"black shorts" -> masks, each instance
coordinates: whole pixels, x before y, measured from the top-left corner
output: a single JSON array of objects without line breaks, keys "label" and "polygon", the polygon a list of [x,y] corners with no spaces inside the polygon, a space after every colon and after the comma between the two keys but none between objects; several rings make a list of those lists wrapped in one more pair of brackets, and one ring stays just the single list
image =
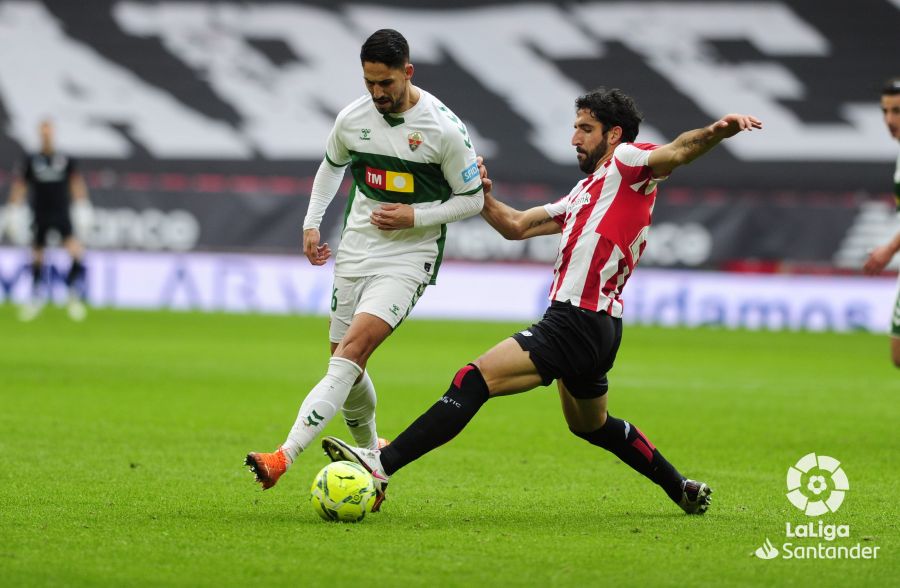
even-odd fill
[{"label": "black shorts", "polygon": [[541,320],[529,328],[512,335],[524,351],[528,352],[545,386],[560,378],[572,396],[583,399],[598,398],[608,392],[607,372],[612,368],[622,337],[622,321],[603,312],[595,312],[579,308],[565,302],[553,301]]},{"label": "black shorts", "polygon": [[56,230],[59,234],[61,239],[65,240],[73,235],[73,228],[70,216],[67,214],[52,217],[42,218],[37,218],[33,225],[34,235],[33,242],[33,246],[37,248],[42,248],[46,245],[48,233],[52,230]]}]

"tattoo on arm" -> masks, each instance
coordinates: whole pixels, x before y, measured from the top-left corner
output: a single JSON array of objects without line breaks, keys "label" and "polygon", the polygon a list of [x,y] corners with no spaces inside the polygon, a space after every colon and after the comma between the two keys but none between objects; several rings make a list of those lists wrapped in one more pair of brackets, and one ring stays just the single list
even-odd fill
[{"label": "tattoo on arm", "polygon": [[534,228],[552,221],[552,218],[548,217],[545,218],[533,221],[530,223],[528,228]]}]

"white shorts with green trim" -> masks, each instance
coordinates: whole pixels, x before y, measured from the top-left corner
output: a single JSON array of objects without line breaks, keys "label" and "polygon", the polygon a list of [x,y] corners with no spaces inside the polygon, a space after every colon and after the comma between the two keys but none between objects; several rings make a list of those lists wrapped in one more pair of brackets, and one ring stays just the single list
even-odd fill
[{"label": "white shorts with green trim", "polygon": [[427,287],[428,281],[421,278],[399,275],[382,274],[362,277],[345,277],[335,276],[331,300],[329,338],[332,343],[339,343],[346,333],[354,316],[360,313],[367,313],[382,319],[394,330],[409,314]]},{"label": "white shorts with green trim", "polygon": [[892,315],[891,326],[891,336],[900,338],[900,275],[898,275],[898,283]]}]

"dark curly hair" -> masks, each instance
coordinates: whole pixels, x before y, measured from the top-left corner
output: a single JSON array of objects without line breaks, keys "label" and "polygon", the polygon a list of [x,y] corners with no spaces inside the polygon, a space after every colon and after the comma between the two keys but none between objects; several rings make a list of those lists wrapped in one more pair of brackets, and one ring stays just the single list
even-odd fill
[{"label": "dark curly hair", "polygon": [[882,95],[896,95],[900,94],[900,77],[894,77],[896,78],[891,78],[885,81],[882,90]]},{"label": "dark curly hair", "polygon": [[364,43],[361,48],[360,55],[361,62],[370,62],[381,63],[391,68],[402,69],[409,61],[409,44],[403,35],[394,29],[380,29],[371,35]]},{"label": "dark curly hair", "polygon": [[576,110],[586,109],[590,111],[594,118],[604,125],[604,132],[615,126],[622,127],[622,142],[633,142],[637,136],[643,116],[637,108],[632,98],[617,88],[608,89],[601,87],[577,98],[575,102]]}]

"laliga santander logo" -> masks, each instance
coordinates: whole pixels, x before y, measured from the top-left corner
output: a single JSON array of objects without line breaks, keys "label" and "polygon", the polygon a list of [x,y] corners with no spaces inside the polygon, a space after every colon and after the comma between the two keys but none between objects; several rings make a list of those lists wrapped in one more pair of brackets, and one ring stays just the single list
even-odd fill
[{"label": "laliga santander logo", "polygon": [[848,478],[840,466],[840,462],[832,457],[810,453],[797,460],[799,461],[787,470],[787,498],[794,506],[803,511],[808,516],[819,516],[829,512],[836,512],[841,505],[849,488]]}]

